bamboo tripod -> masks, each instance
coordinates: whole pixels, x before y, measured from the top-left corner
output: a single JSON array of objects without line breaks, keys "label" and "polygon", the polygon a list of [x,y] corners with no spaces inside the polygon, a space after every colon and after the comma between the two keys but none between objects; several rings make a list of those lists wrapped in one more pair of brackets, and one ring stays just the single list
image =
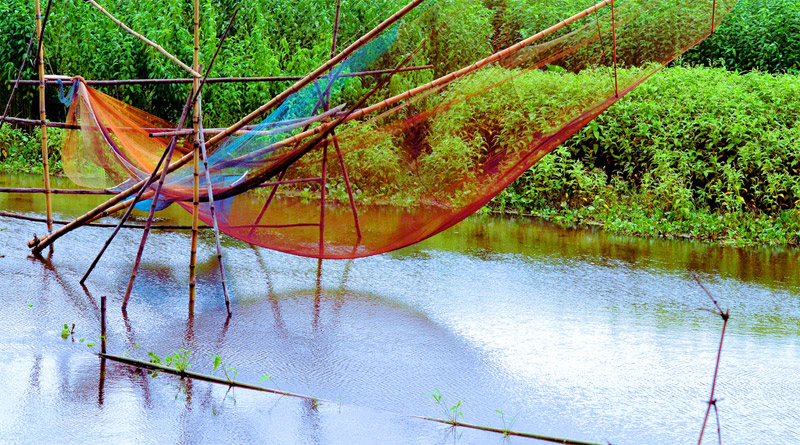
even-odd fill
[{"label": "bamboo tripod", "polygon": [[[190,255],[189,308],[193,312],[196,289],[196,260],[199,223],[199,181],[201,156],[204,164],[218,257],[224,296],[229,315],[230,309],[212,191],[206,156],[206,145],[202,123],[202,103],[200,92],[209,75],[202,76],[199,56],[200,22],[199,0],[194,1],[194,31],[193,66],[189,67],[162,47],[123,23],[93,0],[86,1],[121,28],[156,50],[192,75],[192,91],[180,123],[173,133],[171,143],[149,178],[128,191],[119,193],[105,204],[114,203],[113,207],[102,209],[76,223],[65,224],[70,230],[125,208],[126,213],[81,280],[83,284],[115,236],[125,223],[137,201],[150,198],[152,203],[134,266],[123,301],[123,311],[127,305],[150,228],[160,192],[167,174],[191,160],[193,164],[192,235]],[[214,135],[208,144],[218,144],[224,137],[247,129],[246,124],[279,104],[282,100],[315,80],[420,4],[424,0],[414,0],[340,53],[335,54],[341,3],[337,0],[332,41],[331,60],[306,77],[238,78],[213,79],[217,82],[298,80],[293,86],[232,127],[208,132]],[[65,123],[47,123],[44,106],[45,88],[48,82],[73,78],[66,76],[48,76],[44,72],[42,40],[43,32],[39,0],[36,0],[36,37],[39,43],[38,56],[40,108],[40,120],[34,121],[14,118],[6,119],[7,110],[2,119],[19,124],[34,124],[42,127],[42,147],[45,177],[44,188],[39,190],[7,188],[5,192],[44,192],[46,196],[48,235],[42,241],[37,237],[29,244],[36,254],[52,243],[53,238],[51,193],[47,152],[47,127],[69,128]],[[320,223],[320,246],[322,250],[324,232],[327,144],[323,145],[323,174],[314,181],[320,183]],[[170,159],[178,136],[190,136],[193,140],[194,151],[173,163]],[[341,152],[335,143],[345,179],[359,239],[361,235],[355,203]],[[359,76],[372,76],[398,73],[396,69],[348,73],[346,77]],[[110,83],[184,82],[184,79],[158,79],[154,80],[104,81]],[[192,130],[187,132],[181,130],[186,113],[192,107]],[[78,191],[58,190],[62,193],[111,194],[115,191]],[[324,96],[319,98],[326,115],[333,111]],[[273,187],[273,195],[280,184],[296,182],[279,180],[265,185]],[[409,71],[433,68],[429,66],[405,67],[401,71]],[[111,136],[102,128],[106,142],[112,143]],[[18,78],[13,91],[21,84],[31,83]],[[148,189],[155,181],[159,178],[154,192]],[[121,201],[135,194],[130,203]]]}]

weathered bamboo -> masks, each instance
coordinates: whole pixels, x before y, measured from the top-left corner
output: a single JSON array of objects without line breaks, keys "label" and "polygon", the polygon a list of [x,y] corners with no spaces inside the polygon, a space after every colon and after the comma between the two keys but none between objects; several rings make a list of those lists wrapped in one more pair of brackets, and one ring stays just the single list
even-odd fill
[{"label": "weathered bamboo", "polygon": [[127,357],[105,354],[99,354],[99,356],[114,361],[132,366],[148,369],[157,370],[165,373],[221,384],[233,387],[237,387],[276,394],[279,395],[330,403],[340,403],[333,401],[310,396],[273,389],[236,381],[198,373],[190,371],[181,371],[164,365],[148,362]]},{"label": "weathered bamboo", "polygon": [[287,98],[301,89],[343,60],[350,54],[371,40],[422,3],[425,0],[412,0],[410,3],[360,38],[344,50],[324,64],[319,67],[303,79],[299,81],[278,95],[231,126],[226,130],[210,139],[207,143],[208,147],[213,147],[233,133],[281,103]]},{"label": "weathered bamboo", "polygon": [[181,61],[176,57],[168,52],[162,47],[144,36],[138,33],[126,25],[116,18],[101,6],[93,0],[83,0],[85,1],[93,6],[105,15],[125,31],[141,40],[149,46],[155,49],[167,58],[177,64],[182,68],[193,76],[202,76],[202,75]]},{"label": "weathered bamboo", "polygon": [[[232,387],[236,387],[302,399],[339,405],[342,401],[333,401],[311,396],[288,392],[259,386],[237,381],[194,372],[186,370],[183,371],[163,365],[126,357],[101,353],[100,357],[135,367],[154,370],[170,374],[224,385]],[[399,414],[405,417],[428,421],[506,435],[507,436],[514,436],[570,445],[602,445],[597,443],[521,432],[505,429],[495,428],[436,418],[421,416]]]},{"label": "weathered bamboo", "polygon": [[713,406],[717,415],[718,442],[722,443],[717,406],[717,401],[714,397],[717,380],[722,349],[728,321],[730,317],[729,310],[723,311],[719,303],[700,281],[694,272],[691,272],[691,275],[701,288],[708,296],[712,301],[718,311],[709,310],[709,312],[718,315],[722,318],[723,322],[722,330],[716,359],[714,375],[712,381],[710,397],[707,403],[707,409],[702,426],[698,442],[698,445],[702,443],[703,437],[710,411]]},{"label": "weathered bamboo", "polygon": [[211,178],[210,175],[205,142],[202,130],[203,120],[201,109],[198,121],[198,143],[202,157],[204,171],[207,184],[207,192],[212,220],[212,224],[214,228],[217,256],[220,272],[221,283],[223,291],[227,312],[230,317],[231,313],[230,302],[228,295],[226,279],[221,248],[219,230],[214,201]]},{"label": "weathered bamboo", "polygon": [[[37,222],[46,222],[46,218],[42,218],[18,214],[4,211],[0,211],[0,217],[4,217]],[[163,230],[190,230],[192,226],[182,225],[174,225],[161,224],[157,225],[153,225],[154,229]],[[108,223],[99,223],[91,222],[84,225],[88,227],[114,228],[118,224]],[[124,224],[120,228],[143,229],[144,225]],[[56,225],[65,225],[69,223],[69,221],[59,220],[54,219],[53,222]],[[206,225],[202,225],[197,228],[203,230],[207,230],[213,227]]]},{"label": "weathered bamboo", "polygon": [[[39,79],[39,117],[42,124],[46,123],[45,95],[44,64],[43,56],[44,52],[43,41],[43,31],[40,0],[35,0],[36,28],[36,32],[38,40],[37,60]],[[53,226],[52,221],[52,202],[50,194],[49,159],[47,140],[47,127],[43,125],[41,129],[41,147],[42,155],[46,210],[48,234],[52,233]]]},{"label": "weathered bamboo", "polygon": [[[296,83],[272,100],[207,142],[207,147],[212,147],[221,142],[228,136],[243,127],[248,123],[283,101],[289,96],[308,84],[362,46],[401,18],[425,0],[413,0],[413,1],[352,44],[333,58]],[[129,189],[93,209],[62,228],[42,239],[31,240],[28,244],[35,253],[39,252],[62,236],[96,217],[134,194],[144,185],[145,181],[140,181]],[[168,172],[179,168],[192,160],[194,154],[190,153],[166,167]]]},{"label": "weathered bamboo", "polygon": [[[189,281],[189,301],[190,311],[193,310],[195,299],[196,277],[196,259],[198,234],[199,198],[199,146],[198,142],[199,134],[199,117],[201,100],[197,100],[193,112],[193,127],[195,138],[193,146],[193,191],[192,214],[192,233],[190,250]],[[196,71],[200,71],[199,62],[199,30],[200,26],[199,9],[199,0],[194,0],[194,37],[193,60],[193,67]],[[192,91],[196,92],[198,88],[200,79],[197,75],[193,77]]]},{"label": "weathered bamboo", "polygon": [[107,345],[106,320],[107,297],[104,295],[100,297],[101,303],[101,353],[105,354]]},{"label": "weathered bamboo", "polygon": [[409,415],[408,417],[440,423],[448,425],[455,426],[502,434],[506,436],[514,436],[569,445],[603,445],[599,443],[569,439],[515,431],[506,429],[496,428],[466,423],[455,421],[422,416]]},{"label": "weathered bamboo", "polygon": [[[120,192],[106,189],[102,190],[71,189],[49,189],[49,194],[70,194],[93,195],[112,195]],[[47,189],[41,188],[0,188],[0,193],[45,193]]]},{"label": "weathered bamboo", "polygon": [[[92,86],[111,86],[145,84],[186,84],[194,82],[192,78],[174,78],[172,79],[131,79],[109,80],[86,80],[86,84]],[[302,80],[306,76],[264,76],[262,77],[236,77],[208,78],[206,83],[231,83],[264,82],[295,81]],[[347,73],[341,75],[340,77],[356,77],[379,76],[392,72],[394,70],[388,69],[383,70],[375,70]],[[399,72],[405,72],[434,69],[434,65],[422,65],[402,68]],[[22,85],[39,85],[37,80],[24,79],[19,82]],[[58,82],[52,77],[48,75],[46,77],[48,86],[58,86]],[[71,76],[61,76],[62,81],[71,80]]]}]

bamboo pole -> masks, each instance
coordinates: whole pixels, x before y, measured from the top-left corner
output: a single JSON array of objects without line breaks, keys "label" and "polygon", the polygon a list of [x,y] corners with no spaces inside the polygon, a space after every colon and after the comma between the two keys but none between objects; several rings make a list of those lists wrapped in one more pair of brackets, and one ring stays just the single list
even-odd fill
[{"label": "bamboo pole", "polygon": [[[232,387],[236,387],[319,402],[335,404],[341,404],[341,401],[333,401],[306,395],[278,390],[208,375],[186,370],[182,371],[168,366],[131,358],[101,353],[100,357],[135,367],[154,370],[170,374],[224,385]],[[602,445],[598,443],[575,440],[522,432],[505,429],[489,427],[442,419],[422,416],[398,414],[405,417],[484,431],[501,434],[505,436],[514,436],[570,445]]]},{"label": "bamboo pole", "polygon": [[[18,214],[4,211],[0,211],[0,217],[4,217],[37,222],[46,222],[46,218],[42,218]],[[153,226],[154,229],[165,230],[190,230],[192,226],[184,225],[178,225],[160,224]],[[107,223],[97,223],[91,222],[84,225],[91,227],[95,227],[112,228],[117,226],[117,224]],[[128,224],[123,224],[120,228],[143,229],[144,225]],[[53,223],[57,225],[65,225],[69,223],[69,221],[59,220],[54,219]],[[207,230],[213,227],[206,225],[202,225],[197,228],[203,230]]]},{"label": "bamboo pole", "polygon": [[36,30],[38,41],[37,61],[39,77],[39,116],[42,124],[41,129],[41,145],[43,168],[44,183],[48,234],[51,234],[53,230],[52,217],[52,202],[50,194],[49,157],[47,142],[47,127],[44,125],[46,122],[44,64],[43,56],[44,52],[43,41],[43,31],[40,0],[35,0]]},{"label": "bamboo pole", "polygon": [[[386,29],[425,0],[414,0],[408,5],[359,39],[344,50],[304,78],[293,85],[268,103],[256,110],[233,126],[227,129],[207,142],[207,147],[212,147],[219,143],[226,137],[243,127],[248,123],[287,98],[289,96],[321,75],[381,32]],[[109,209],[136,193],[136,191],[144,185],[145,181],[140,181],[129,189],[93,209],[62,228],[42,239],[36,239],[28,242],[28,245],[36,254],[62,236],[87,222],[91,221]],[[165,168],[169,171],[174,171],[192,160],[194,154],[190,153]]]},{"label": "bamboo pole", "polygon": [[93,0],[83,0],[85,1],[93,6],[105,15],[125,31],[141,40],[148,45],[155,49],[167,58],[177,64],[182,68],[193,76],[198,76],[202,77],[202,75],[181,61],[176,57],[168,52],[162,47],[144,36],[138,33],[117,19],[101,6]]},{"label": "bamboo pole", "polygon": [[220,241],[219,229],[215,207],[211,180],[205,142],[202,130],[203,119],[202,114],[202,107],[201,109],[198,121],[199,132],[198,133],[198,143],[202,157],[204,171],[208,189],[207,190],[208,200],[212,219],[212,223],[214,230],[218,263],[220,271],[221,281],[228,317],[231,313],[230,302],[228,294],[224,267]]},{"label": "bamboo pole", "polygon": [[[49,189],[49,194],[70,194],[93,195],[112,195],[120,192],[106,189],[102,190],[68,189]],[[0,188],[0,193],[45,193],[48,191],[43,188]]]},{"label": "bamboo pole", "polygon": [[[161,78],[159,79],[130,79],[108,80],[86,80],[86,84],[92,86],[110,86],[144,84],[188,84],[193,82],[193,78]],[[236,77],[208,78],[206,83],[231,83],[264,82],[296,81],[304,79],[306,76],[264,76],[262,77]],[[375,70],[355,72],[342,74],[341,77],[356,77],[379,76],[393,72],[392,68],[391,69]],[[402,68],[399,72],[407,72],[433,69],[434,65],[422,65]],[[56,77],[47,74],[46,79],[47,86],[57,86],[58,84]],[[20,85],[38,85],[38,80],[24,79],[19,81]],[[57,76],[63,81],[68,81],[74,78],[70,76]]]},{"label": "bamboo pole", "polygon": [[[199,201],[199,145],[197,142],[200,136],[199,118],[201,102],[198,97],[193,112],[193,127],[195,140],[193,146],[193,190],[192,213],[192,232],[190,252],[189,279],[189,309],[192,313],[195,301],[196,279],[196,262],[198,231]],[[194,0],[194,34],[193,67],[196,71],[200,71],[199,62],[199,30],[200,26],[199,17],[199,0]],[[197,75],[193,77],[192,91],[196,92],[198,88],[200,79]]]},{"label": "bamboo pole", "polygon": [[505,429],[484,426],[455,421],[422,416],[410,415],[408,417],[435,422],[450,425],[454,427],[456,426],[488,432],[503,434],[505,436],[514,436],[533,439],[550,442],[571,445],[603,445],[599,443],[569,439],[522,432]]},{"label": "bamboo pole", "polygon": [[107,342],[106,319],[107,297],[104,295],[100,297],[101,301],[101,351],[104,355],[106,352]]}]

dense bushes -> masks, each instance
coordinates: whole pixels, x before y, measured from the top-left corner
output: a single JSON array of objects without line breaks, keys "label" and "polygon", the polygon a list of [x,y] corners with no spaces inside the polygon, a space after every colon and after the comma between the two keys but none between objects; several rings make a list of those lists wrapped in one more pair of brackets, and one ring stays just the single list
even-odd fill
[{"label": "dense bushes", "polygon": [[[597,220],[618,231],[644,233],[683,233],[703,238],[730,239],[800,243],[800,119],[800,77],[754,73],[739,75],[720,69],[690,69],[678,67],[663,71],[642,85],[525,174],[493,201],[496,208],[513,208],[560,218],[566,223]],[[756,221],[775,226],[772,234],[754,229],[744,234],[735,231]]]},{"label": "dense bushes", "polygon": [[684,56],[684,60],[696,64],[723,66],[728,69],[743,72],[753,70],[773,72],[800,71],[800,3],[796,0],[739,0],[731,14],[718,29],[716,33]]}]

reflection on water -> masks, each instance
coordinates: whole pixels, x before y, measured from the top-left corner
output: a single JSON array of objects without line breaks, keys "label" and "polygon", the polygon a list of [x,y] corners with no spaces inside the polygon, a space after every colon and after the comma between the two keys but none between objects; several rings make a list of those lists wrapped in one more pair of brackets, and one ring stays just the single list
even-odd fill
[{"label": "reflection on water", "polygon": [[[732,315],[716,388],[725,441],[790,443],[800,441],[800,404],[793,395],[800,384],[800,276],[797,251],[788,249],[734,249],[688,242],[632,239],[583,230],[564,230],[527,220],[475,217],[415,247],[363,260],[321,262],[258,249],[225,237],[224,246],[235,315],[226,319],[211,233],[201,235],[195,317],[187,316],[189,233],[159,230],[149,241],[127,314],[118,311],[140,232],[124,229],[83,289],[77,282],[112,229],[80,229],[58,241],[49,258],[30,257],[24,242],[45,225],[0,217],[0,283],[3,359],[0,363],[5,403],[0,404],[0,440],[110,440],[134,437],[156,442],[253,441],[279,443],[453,443],[449,428],[394,415],[398,413],[444,416],[429,394],[438,388],[452,404],[461,399],[465,421],[502,427],[498,409],[515,418],[515,429],[572,438],[617,443],[675,443],[696,440],[708,396],[721,321],[697,309],[711,304],[686,271],[694,270]],[[99,341],[99,295],[109,295],[109,352],[146,359],[148,351],[163,356],[182,347],[193,351],[192,371],[212,373],[211,355],[219,354],[238,380],[272,386],[343,403],[315,404],[161,375],[154,379],[143,371],[99,360],[85,344]],[[53,204],[59,218],[75,217],[104,199],[96,196],[55,196]],[[0,194],[0,210],[42,215],[43,199],[37,195]],[[466,431],[457,443],[502,443],[501,437]],[[38,186],[40,179],[0,177],[0,186]],[[179,209],[165,214],[173,222],[190,223],[186,213]],[[59,336],[64,323],[76,323],[75,335],[65,341]]]}]

